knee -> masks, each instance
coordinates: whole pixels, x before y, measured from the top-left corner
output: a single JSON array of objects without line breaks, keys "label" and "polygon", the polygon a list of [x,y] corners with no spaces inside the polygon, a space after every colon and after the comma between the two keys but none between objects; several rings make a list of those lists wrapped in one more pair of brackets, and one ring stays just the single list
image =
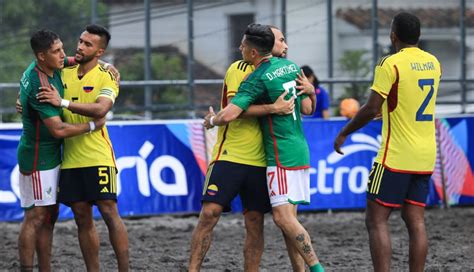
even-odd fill
[{"label": "knee", "polygon": [[91,228],[93,224],[93,220],[92,215],[89,211],[87,211],[80,209],[75,209],[74,212],[74,217],[76,224],[78,227],[79,228]]},{"label": "knee", "polygon": [[115,219],[118,218],[118,213],[115,202],[111,203],[101,203],[99,206],[99,210],[103,218],[106,223],[111,222]]},{"label": "knee", "polygon": [[221,212],[217,210],[213,209],[203,209],[200,214],[199,223],[204,227],[211,227],[215,225],[219,219],[221,214]]},{"label": "knee", "polygon": [[284,216],[283,214],[276,212],[274,212],[273,215],[273,220],[276,225],[281,229],[283,230],[287,228],[285,227],[290,223],[289,220],[288,216]]},{"label": "knee", "polygon": [[381,226],[381,225],[385,223],[379,220],[377,220],[373,217],[369,215],[366,215],[365,222],[366,227],[369,232],[375,230]]},{"label": "knee", "polygon": [[257,233],[263,233],[264,217],[265,216],[261,213],[255,212],[247,212],[244,217],[245,219],[245,225],[248,233],[254,232]]}]

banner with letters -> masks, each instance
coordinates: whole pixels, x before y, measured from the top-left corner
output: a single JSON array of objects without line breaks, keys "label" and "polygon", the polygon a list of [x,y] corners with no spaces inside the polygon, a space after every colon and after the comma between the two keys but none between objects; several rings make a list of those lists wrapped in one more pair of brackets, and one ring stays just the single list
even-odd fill
[{"label": "banner with letters", "polygon": [[[180,121],[182,122],[168,122],[164,124],[150,123],[115,123],[107,125],[115,153],[118,171],[117,180],[118,205],[121,216],[139,216],[179,212],[186,213],[200,211],[200,198],[207,166],[206,161],[204,133],[200,122]],[[20,128],[0,129],[0,221],[20,220],[23,216],[23,211],[20,207],[18,183],[18,168],[16,156],[16,151],[21,132]],[[71,210],[61,204],[60,213],[60,218],[72,218]]]},{"label": "banner with letters", "polygon": [[[148,122],[112,122],[108,127],[115,152],[118,171],[117,186],[119,210],[122,216],[142,216],[166,213],[181,213],[198,212],[201,206],[200,202],[207,166],[206,154],[212,149],[214,133],[205,133],[201,125],[201,121],[190,121]],[[301,206],[301,210],[344,209],[365,208],[365,194],[369,172],[381,142],[381,121],[375,121],[348,137],[343,147],[344,155],[336,154],[333,150],[333,142],[336,135],[347,121],[329,121],[305,119],[303,124],[311,155],[310,181],[311,195],[311,205]],[[438,119],[436,123],[438,144],[438,157],[430,188],[428,204],[433,205],[441,204],[445,200],[452,205],[474,204],[474,180],[472,171],[474,163],[474,117],[461,117],[457,118]],[[0,221],[13,221],[22,219],[23,211],[20,207],[16,151],[21,132],[20,125],[4,125],[0,130]],[[69,208],[61,205],[60,218],[73,218]],[[237,198],[232,205],[233,211],[241,211],[241,205]]]}]

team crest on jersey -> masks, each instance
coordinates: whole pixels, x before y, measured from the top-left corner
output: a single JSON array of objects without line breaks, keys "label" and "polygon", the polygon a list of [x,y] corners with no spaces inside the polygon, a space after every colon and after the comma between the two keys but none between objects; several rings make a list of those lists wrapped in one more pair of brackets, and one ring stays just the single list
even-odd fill
[{"label": "team crest on jersey", "polygon": [[218,191],[218,187],[214,184],[210,185],[209,185],[207,189],[207,194],[211,196],[212,196],[216,195]]},{"label": "team crest on jersey", "polygon": [[87,93],[91,92],[94,88],[93,86],[85,86],[84,85],[83,90]]}]

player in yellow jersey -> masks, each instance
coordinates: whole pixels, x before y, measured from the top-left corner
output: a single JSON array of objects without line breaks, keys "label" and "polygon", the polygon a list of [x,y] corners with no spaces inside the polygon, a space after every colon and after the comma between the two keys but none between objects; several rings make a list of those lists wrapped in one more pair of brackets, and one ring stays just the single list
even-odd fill
[{"label": "player in yellow jersey", "polygon": [[436,154],[435,129],[435,104],[441,73],[440,63],[434,56],[418,48],[420,32],[420,20],[410,13],[399,13],[393,18],[390,37],[392,43],[397,53],[381,59],[375,69],[374,80],[368,101],[357,114],[340,132],[335,140],[334,147],[337,152],[342,153],[341,147],[348,135],[366,124],[382,109],[383,122],[381,147],[369,177],[367,195],[366,223],[369,234],[370,250],[375,271],[390,271],[391,244],[388,226],[388,219],[393,208],[402,208],[401,214],[409,233],[409,271],[423,271],[427,253],[427,239],[424,220],[424,207],[428,192],[428,183],[435,164]]},{"label": "player in yellow jersey", "polygon": [[[116,169],[114,153],[105,125],[101,130],[88,134],[75,137],[64,142],[63,160],[58,190],[58,200],[71,207],[78,227],[78,233],[81,250],[88,271],[99,271],[99,240],[93,220],[92,205],[97,205],[109,231],[109,237],[117,258],[119,271],[128,271],[129,264],[127,231],[118,213],[116,187]],[[103,55],[110,39],[110,33],[100,25],[89,25],[80,36],[75,58],[78,65],[63,69],[62,76],[65,92],[63,100],[53,90],[47,90],[39,97],[40,101],[46,101],[56,106],[65,107],[63,117],[70,123],[82,123],[91,119],[104,117],[112,107],[119,92],[117,81],[111,73],[101,67],[98,63],[99,58]]]},{"label": "player in yellow jersey", "polygon": [[[241,198],[244,210],[244,217],[246,229],[246,237],[244,247],[244,271],[258,271],[264,245],[263,236],[263,218],[265,213],[271,210],[270,202],[266,185],[266,161],[263,147],[261,130],[258,121],[255,117],[270,114],[287,114],[293,111],[294,106],[293,99],[284,100],[285,92],[273,105],[252,105],[243,117],[218,129],[218,138],[213,150],[212,160],[209,166],[203,191],[202,202],[203,202],[198,224],[193,233],[188,271],[199,271],[203,260],[210,246],[212,230],[217,223],[223,211],[229,211],[231,201],[239,194]],[[233,63],[227,70],[224,80],[221,99],[221,108],[225,107],[236,94],[241,82],[254,70],[254,66],[241,60]],[[282,57],[286,55],[287,47],[284,37],[279,30],[275,28],[281,37],[275,44],[273,50],[274,54]]]}]

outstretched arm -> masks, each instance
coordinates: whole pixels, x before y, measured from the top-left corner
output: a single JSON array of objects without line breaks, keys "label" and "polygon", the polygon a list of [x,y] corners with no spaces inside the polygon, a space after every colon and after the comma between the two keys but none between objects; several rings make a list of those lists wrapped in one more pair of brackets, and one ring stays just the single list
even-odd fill
[{"label": "outstretched arm", "polygon": [[285,101],[285,97],[288,93],[288,91],[284,91],[273,104],[252,105],[245,111],[239,117],[246,118],[259,117],[271,114],[283,115],[290,114],[294,111],[295,104],[294,103],[294,99],[293,95],[290,99],[286,100]]},{"label": "outstretched arm", "polygon": [[89,132],[101,129],[105,123],[105,118],[102,118],[91,121],[88,123],[74,124],[64,123],[59,116],[54,116],[49,118],[43,119],[44,123],[53,137],[58,138],[65,138],[75,136]]},{"label": "outstretched arm", "polygon": [[353,132],[364,126],[375,117],[379,112],[381,107],[384,102],[384,99],[381,95],[374,91],[372,91],[366,104],[363,105],[352,120],[343,127],[337,136],[334,143],[334,150],[340,154],[344,154],[340,149],[344,142],[347,136]]},{"label": "outstretched arm", "polygon": [[216,114],[213,110],[212,105],[209,109],[209,113],[205,116],[205,120],[203,124],[207,129],[211,128],[215,126],[223,126],[238,118],[239,116],[243,111],[241,108],[231,103],[230,103],[223,109]]},{"label": "outstretched arm", "polygon": [[113,102],[110,98],[104,97],[98,97],[95,103],[79,103],[62,99],[59,94],[59,93],[52,84],[51,87],[39,87],[42,91],[37,94],[37,98],[40,102],[45,103],[49,103],[56,107],[63,107],[68,109],[72,112],[85,116],[96,118],[103,118],[113,106]]}]

